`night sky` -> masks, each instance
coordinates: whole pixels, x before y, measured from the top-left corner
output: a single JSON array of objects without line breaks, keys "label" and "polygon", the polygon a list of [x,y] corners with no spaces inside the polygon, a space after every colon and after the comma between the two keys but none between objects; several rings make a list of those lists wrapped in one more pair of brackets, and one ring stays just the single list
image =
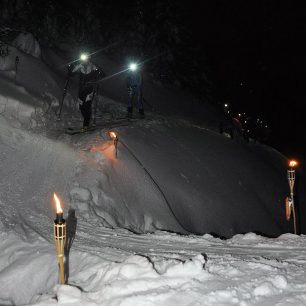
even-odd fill
[{"label": "night sky", "polygon": [[214,90],[234,105],[238,111],[245,111],[254,117],[258,116],[266,120],[270,124],[273,134],[269,142],[288,156],[306,158],[306,132],[304,127],[305,91],[306,52],[305,48],[306,36],[306,3],[301,1],[217,1],[204,2],[198,6],[194,6],[190,13],[191,26],[195,29],[196,37],[200,40],[199,44],[209,59],[211,75],[214,81]]}]

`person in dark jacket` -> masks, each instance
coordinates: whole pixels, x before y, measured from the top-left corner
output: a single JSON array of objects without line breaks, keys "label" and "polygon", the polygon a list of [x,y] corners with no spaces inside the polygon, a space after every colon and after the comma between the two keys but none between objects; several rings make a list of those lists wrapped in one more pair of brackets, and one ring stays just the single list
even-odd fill
[{"label": "person in dark jacket", "polygon": [[136,64],[131,64],[128,71],[127,81],[128,95],[128,108],[127,106],[128,117],[132,117],[133,111],[133,102],[136,98],[136,107],[138,108],[139,116],[144,119],[143,95],[142,90],[142,86],[143,82],[142,80],[142,76]]},{"label": "person in dark jacket", "polygon": [[94,96],[96,85],[98,78],[105,75],[102,70],[92,63],[89,55],[83,54],[81,56],[81,62],[72,68],[71,72],[74,73],[79,72],[79,90],[78,94],[79,100],[79,106],[81,113],[83,117],[83,131],[86,131],[88,128],[90,123],[92,111],[92,103]]}]

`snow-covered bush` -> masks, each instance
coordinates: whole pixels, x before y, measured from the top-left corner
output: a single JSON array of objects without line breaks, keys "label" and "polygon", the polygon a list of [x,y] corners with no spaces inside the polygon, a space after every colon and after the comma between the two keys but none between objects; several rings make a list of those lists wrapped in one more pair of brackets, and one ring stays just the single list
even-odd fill
[{"label": "snow-covered bush", "polygon": [[13,40],[12,45],[18,49],[19,49],[25,52],[26,53],[31,55],[37,58],[40,58],[41,56],[41,50],[40,46],[38,42],[35,38],[31,33],[24,32],[22,33],[21,33]]}]

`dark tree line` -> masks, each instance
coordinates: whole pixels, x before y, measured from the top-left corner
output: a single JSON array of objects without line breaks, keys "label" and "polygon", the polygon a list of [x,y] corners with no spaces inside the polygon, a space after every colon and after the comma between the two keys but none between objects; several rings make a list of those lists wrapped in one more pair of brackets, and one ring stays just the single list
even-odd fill
[{"label": "dark tree line", "polygon": [[52,0],[45,1],[37,0],[1,0],[0,4],[1,32],[1,41],[9,40],[20,31],[31,32],[42,45],[52,47],[73,46],[77,48],[90,48],[94,50],[104,46],[113,45],[108,51],[115,59],[125,58],[132,58],[136,60],[146,62],[145,69],[153,74],[156,79],[164,83],[173,83],[189,89],[200,98],[210,99],[210,92],[211,84],[207,75],[209,71],[203,52],[198,48],[187,22],[190,18],[188,8],[184,1],[168,0],[147,1],[143,0],[102,0],[98,1],[88,0],[81,3],[74,0],[64,0],[60,1]]}]

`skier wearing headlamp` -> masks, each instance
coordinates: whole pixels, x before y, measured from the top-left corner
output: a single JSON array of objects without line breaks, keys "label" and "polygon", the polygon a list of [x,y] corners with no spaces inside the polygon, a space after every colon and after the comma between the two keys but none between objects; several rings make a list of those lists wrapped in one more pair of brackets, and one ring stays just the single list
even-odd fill
[{"label": "skier wearing headlamp", "polygon": [[142,78],[138,65],[134,63],[130,65],[128,72],[127,80],[128,96],[128,108],[127,106],[128,117],[132,117],[133,111],[133,100],[136,99],[136,106],[138,109],[139,114],[140,118],[144,118],[143,98],[142,93]]},{"label": "skier wearing headlamp", "polygon": [[104,72],[91,62],[90,56],[86,54],[81,54],[80,59],[81,62],[75,66],[71,69],[71,73],[79,72],[80,75],[79,80],[79,90],[78,94],[79,100],[79,107],[84,120],[83,121],[83,127],[82,131],[88,130],[92,112],[92,103],[96,87],[96,83],[99,78],[105,76]]}]

